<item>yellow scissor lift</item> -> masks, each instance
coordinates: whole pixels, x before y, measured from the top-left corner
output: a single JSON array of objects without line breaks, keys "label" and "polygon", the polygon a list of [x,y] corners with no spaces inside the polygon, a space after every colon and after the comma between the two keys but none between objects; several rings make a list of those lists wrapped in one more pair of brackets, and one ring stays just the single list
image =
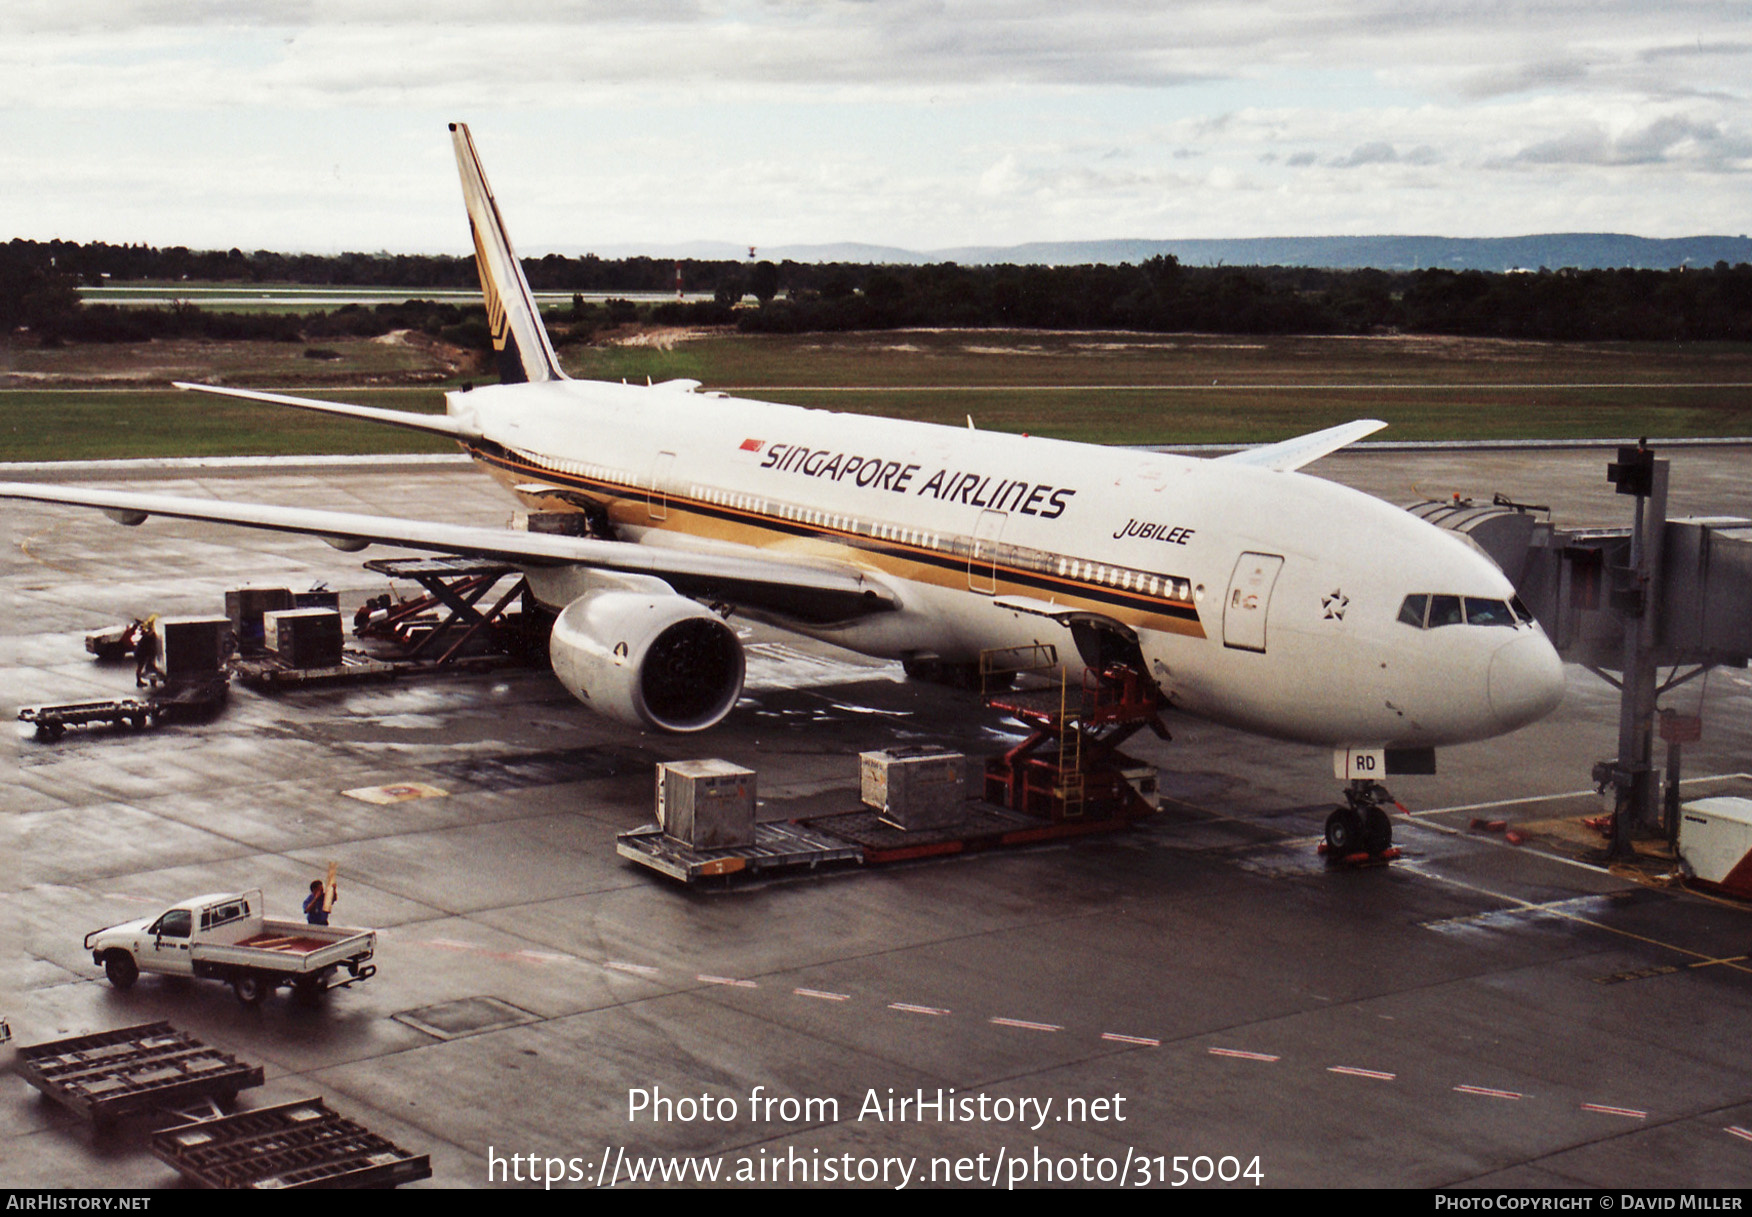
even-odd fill
[{"label": "yellow scissor lift", "polygon": [[[1041,645],[981,653],[982,690],[987,703],[1031,729],[1019,745],[986,761],[985,801],[1058,823],[1086,822],[1093,828],[1131,821],[1156,809],[1127,779],[1119,746],[1145,726],[1163,740],[1170,736],[1160,717],[1161,699],[1154,685],[1134,670],[1118,665],[1099,671],[1085,667],[1074,683],[1067,667],[1058,663],[1055,647]],[[1056,679],[1046,686],[1022,690],[993,690],[1024,673]]]}]

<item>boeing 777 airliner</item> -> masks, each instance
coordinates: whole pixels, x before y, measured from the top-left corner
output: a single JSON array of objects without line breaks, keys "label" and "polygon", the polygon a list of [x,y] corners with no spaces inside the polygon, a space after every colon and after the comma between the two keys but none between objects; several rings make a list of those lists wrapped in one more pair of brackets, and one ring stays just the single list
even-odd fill
[{"label": "boeing 777 airliner", "polygon": [[739,611],[867,654],[904,660],[912,670],[977,663],[983,652],[1040,646],[1096,666],[1122,662],[1147,676],[1170,707],[1268,736],[1349,750],[1422,749],[1505,734],[1550,712],[1564,688],[1560,659],[1499,568],[1461,539],[1377,499],[1296,470],[1384,425],[1367,419],[1210,461],[727,398],[688,380],[645,386],[573,380],[561,371],[465,125],[451,127],[502,384],[448,393],[446,415],[428,415],[209,386],[184,387],[450,435],[532,511],[579,513],[578,536],[39,484],[0,484],[0,496],[101,508],[126,524],[161,515],[318,535],[346,549],[377,543],[501,559],[524,569],[535,596],[558,613],[549,643],[553,669],[571,692],[600,714],[679,733],[710,728],[730,713],[741,692],[745,659],[727,614]]}]

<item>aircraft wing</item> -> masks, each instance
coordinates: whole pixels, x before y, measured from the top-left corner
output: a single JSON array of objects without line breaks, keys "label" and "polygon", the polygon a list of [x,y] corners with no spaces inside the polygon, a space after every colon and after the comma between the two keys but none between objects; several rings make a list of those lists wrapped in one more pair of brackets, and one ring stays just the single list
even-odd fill
[{"label": "aircraft wing", "polygon": [[709,553],[620,542],[362,514],[201,499],[50,484],[0,483],[0,498],[97,508],[123,524],[139,524],[152,514],[314,536],[344,550],[357,550],[373,543],[500,560],[517,567],[580,565],[607,571],[651,575],[664,580],[682,594],[818,621],[831,621],[899,607],[889,588],[848,564],[761,554]]},{"label": "aircraft wing", "polygon": [[1294,471],[1313,461],[1386,427],[1387,423],[1379,420],[1361,419],[1275,443],[1242,450],[1215,459],[1222,461],[1256,466],[1282,471]]}]

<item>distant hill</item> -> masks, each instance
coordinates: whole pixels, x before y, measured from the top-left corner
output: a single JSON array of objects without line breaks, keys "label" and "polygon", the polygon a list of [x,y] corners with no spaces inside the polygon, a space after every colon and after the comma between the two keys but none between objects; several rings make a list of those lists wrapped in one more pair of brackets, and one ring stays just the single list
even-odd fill
[{"label": "distant hill", "polygon": [[[1705,236],[1658,239],[1608,233],[1557,233],[1505,238],[1454,238],[1430,236],[1382,236],[1044,242],[1005,247],[975,246],[922,251],[855,243],[759,247],[757,257],[774,261],[915,264],[933,263],[1062,265],[1139,263],[1155,256],[1172,254],[1187,266],[1270,265],[1355,269],[1409,270],[1431,268],[1501,272],[1544,268],[1608,269],[1622,267],[1665,270],[1683,266],[1752,263],[1752,236]],[[746,258],[747,248],[717,241],[665,246],[564,247],[553,252],[575,257],[589,251],[606,258],[639,256],[708,259]]]}]

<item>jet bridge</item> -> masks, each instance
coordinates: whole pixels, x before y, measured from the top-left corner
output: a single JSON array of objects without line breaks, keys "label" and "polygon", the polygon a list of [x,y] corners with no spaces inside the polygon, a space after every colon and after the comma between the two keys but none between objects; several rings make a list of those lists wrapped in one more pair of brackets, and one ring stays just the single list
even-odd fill
[{"label": "jet bridge", "polygon": [[[1462,499],[1416,503],[1407,509],[1434,524],[1464,535],[1499,564],[1566,662],[1579,663],[1622,691],[1618,756],[1593,766],[1596,784],[1617,790],[1613,856],[1629,853],[1631,830],[1677,832],[1679,763],[1683,744],[1699,738],[1701,721],[1658,706],[1661,696],[1718,666],[1745,667],[1752,652],[1752,520],[1735,517],[1666,518],[1668,466],[1645,442],[1621,449],[1606,474],[1619,493],[1635,498],[1634,522],[1629,526],[1567,530],[1551,524],[1548,507],[1515,502],[1497,494],[1488,505]],[[1653,740],[1658,733],[1668,744],[1665,799],[1657,798],[1660,781],[1653,764]]]}]

